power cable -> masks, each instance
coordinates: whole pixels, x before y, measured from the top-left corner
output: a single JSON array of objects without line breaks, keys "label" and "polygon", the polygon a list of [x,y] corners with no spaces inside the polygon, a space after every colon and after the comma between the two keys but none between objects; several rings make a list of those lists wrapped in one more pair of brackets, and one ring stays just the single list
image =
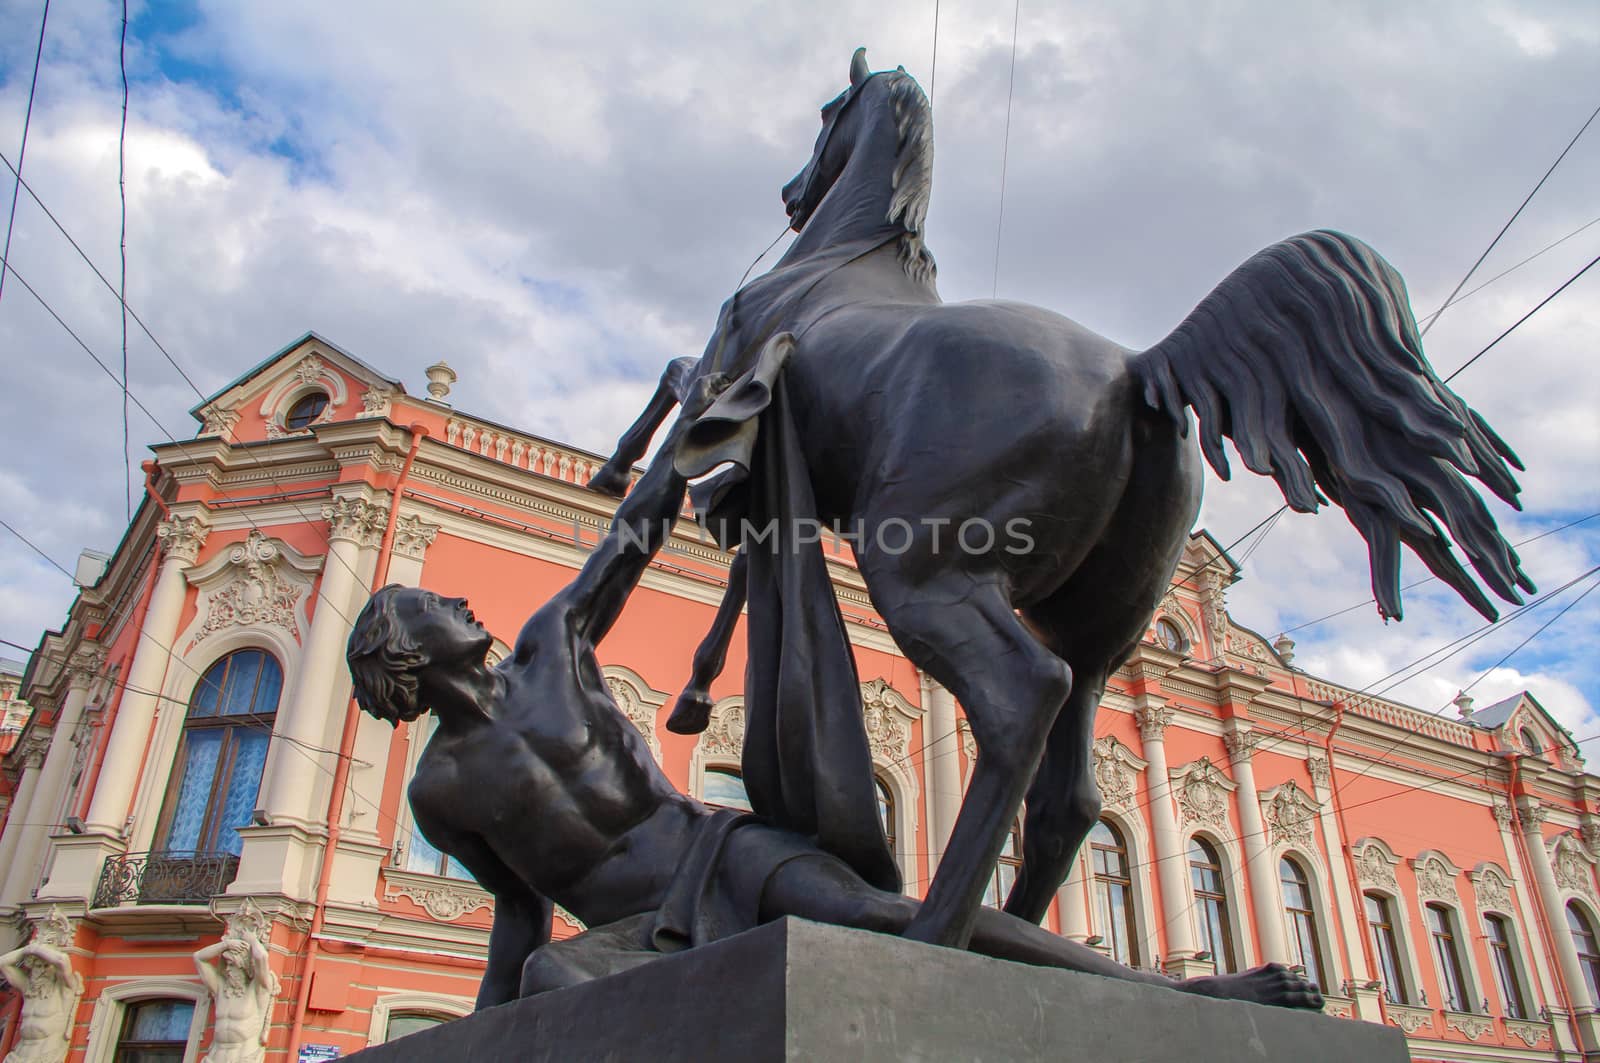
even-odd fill
[{"label": "power cable", "polygon": [[1535,314],[1562,292],[1600,262],[1600,256],[1596,256],[1559,287],[1499,335],[1492,341],[1446,377],[1443,382],[1448,384],[1521,325]]},{"label": "power cable", "polygon": [[77,581],[75,576],[57,561],[2,518],[0,518],[0,527],[3,527],[56,569],[71,580],[75,586],[81,586]]},{"label": "power cable", "polygon": [[[18,164],[16,170],[18,183],[14,187],[8,218],[4,248],[0,253],[0,267],[8,261],[12,238],[21,179],[20,171],[25,159],[25,153],[42,56],[42,51],[48,20],[49,0],[45,0],[32,76],[27,101],[19,151]],[[3,296],[4,270],[0,268],[0,296]]]},{"label": "power cable", "polygon": [[[1599,216],[1504,270],[1460,296],[1450,305],[1455,305],[1465,301],[1469,298],[1545,254],[1600,222]],[[1418,321],[1420,325],[1431,322],[1444,311],[1442,306]]]},{"label": "power cable", "polygon": [[1422,329],[1421,335],[1425,336],[1429,328],[1455,300],[1456,295],[1482,263],[1570,151],[1600,112],[1599,105],[1586,121],[1513,213],[1432,318],[1428,326]]},{"label": "power cable", "polygon": [[127,315],[125,296],[127,276],[127,208],[125,178],[125,152],[129,91],[125,56],[128,25],[127,0],[122,0],[121,35],[119,46],[119,65],[122,87],[121,123],[119,130],[118,179],[120,214],[119,247],[120,265],[120,279],[118,300],[121,307],[122,399],[122,419],[125,467],[125,521],[132,522],[132,482],[131,439],[129,421]]},{"label": "power cable", "polygon": [[1011,118],[1014,95],[1014,84],[1020,8],[1020,0],[1016,0],[1014,7],[1014,19],[1005,125],[1003,138],[1002,162],[1000,175],[999,204],[997,219],[991,298],[997,297],[998,274],[1003,226]]}]

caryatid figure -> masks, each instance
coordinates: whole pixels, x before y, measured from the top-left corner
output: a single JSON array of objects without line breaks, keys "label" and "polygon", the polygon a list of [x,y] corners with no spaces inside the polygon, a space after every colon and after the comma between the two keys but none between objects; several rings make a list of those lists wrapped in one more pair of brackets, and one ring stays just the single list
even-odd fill
[{"label": "caryatid figure", "polygon": [[246,907],[230,919],[222,940],[193,954],[195,966],[212,997],[215,1021],[210,1049],[201,1063],[260,1063],[264,1056],[272,1004],[280,988],[280,981],[270,968],[270,957],[261,939],[266,920],[247,900]]},{"label": "caryatid figure", "polygon": [[76,1006],[84,987],[81,977],[73,970],[68,952],[73,934],[71,925],[58,910],[52,909],[49,917],[39,923],[29,943],[0,957],[0,973],[23,997],[16,1040],[3,1063],[62,1063],[70,1046],[70,1035]]}]

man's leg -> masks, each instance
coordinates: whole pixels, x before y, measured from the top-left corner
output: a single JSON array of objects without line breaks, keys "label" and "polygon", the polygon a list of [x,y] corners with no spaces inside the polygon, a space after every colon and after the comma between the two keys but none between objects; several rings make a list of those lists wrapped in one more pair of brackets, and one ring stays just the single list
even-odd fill
[{"label": "man's leg", "polygon": [[[1131,969],[1091,948],[994,909],[980,908],[969,948],[974,952],[1004,960],[1076,971],[1214,997],[1290,1007],[1321,1008],[1323,1001],[1317,988],[1282,965],[1270,964],[1239,974],[1209,976],[1177,981],[1156,973]],[[837,859],[821,854],[793,858],[782,864],[767,881],[759,902],[761,922],[791,915],[831,924],[898,935],[910,922],[920,906],[914,899],[873,889]]]}]

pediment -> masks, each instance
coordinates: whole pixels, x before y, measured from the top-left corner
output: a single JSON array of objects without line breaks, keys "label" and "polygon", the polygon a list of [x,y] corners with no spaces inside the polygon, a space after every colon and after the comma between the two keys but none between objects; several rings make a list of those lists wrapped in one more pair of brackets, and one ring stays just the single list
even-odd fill
[{"label": "pediment", "polygon": [[198,590],[197,612],[179,642],[185,654],[216,633],[235,627],[270,626],[279,628],[299,643],[308,627],[307,604],[316,574],[322,569],[324,558],[303,555],[282,540],[268,537],[254,528],[244,540],[219,551],[210,561],[187,570],[186,580]]},{"label": "pediment", "polygon": [[387,414],[392,398],[406,393],[403,386],[318,336],[308,334],[255,367],[189,412],[201,423],[200,435],[228,435],[240,441],[278,438],[295,433],[284,424],[285,413],[300,398],[316,390],[326,393],[329,403],[313,424]]}]

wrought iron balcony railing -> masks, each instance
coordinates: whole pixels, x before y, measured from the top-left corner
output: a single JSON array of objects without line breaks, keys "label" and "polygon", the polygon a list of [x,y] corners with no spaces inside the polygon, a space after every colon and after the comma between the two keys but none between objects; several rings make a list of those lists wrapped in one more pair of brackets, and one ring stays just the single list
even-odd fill
[{"label": "wrought iron balcony railing", "polygon": [[125,904],[203,904],[224,891],[237,875],[239,857],[227,852],[153,851],[109,857],[103,867],[93,903],[95,908],[113,907]]}]

